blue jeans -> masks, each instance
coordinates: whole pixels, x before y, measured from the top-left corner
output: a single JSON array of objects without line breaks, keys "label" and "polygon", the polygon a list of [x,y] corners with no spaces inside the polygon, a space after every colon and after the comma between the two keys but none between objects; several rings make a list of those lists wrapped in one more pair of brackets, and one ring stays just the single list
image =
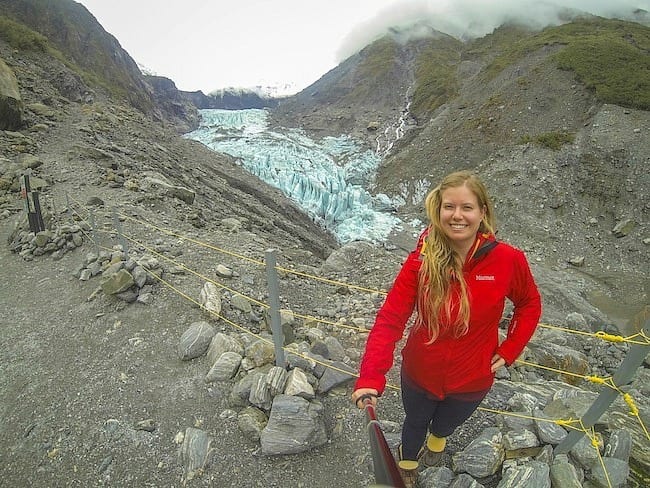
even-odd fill
[{"label": "blue jeans", "polygon": [[417,456],[425,441],[428,432],[438,437],[447,437],[453,433],[455,429],[471,416],[487,394],[489,389],[483,391],[450,395],[442,400],[415,385],[402,375],[401,384],[402,400],[405,412],[405,418],[402,429],[402,458],[408,460],[416,460]]}]

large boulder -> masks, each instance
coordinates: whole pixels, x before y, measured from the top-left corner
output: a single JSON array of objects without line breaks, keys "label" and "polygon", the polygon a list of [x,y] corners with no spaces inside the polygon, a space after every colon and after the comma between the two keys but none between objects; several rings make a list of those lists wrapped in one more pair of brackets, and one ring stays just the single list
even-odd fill
[{"label": "large boulder", "polygon": [[0,58],[0,129],[5,130],[18,130],[23,124],[22,112],[23,108],[23,102],[20,95],[17,79],[10,67]]}]

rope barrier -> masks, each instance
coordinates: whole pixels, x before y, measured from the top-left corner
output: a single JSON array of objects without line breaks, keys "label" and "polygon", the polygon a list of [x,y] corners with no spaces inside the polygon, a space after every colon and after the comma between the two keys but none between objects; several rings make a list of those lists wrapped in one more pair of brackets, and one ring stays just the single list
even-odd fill
[{"label": "rope barrier", "polygon": [[[542,369],[564,375],[576,377],[595,384],[606,386],[618,392],[630,409],[630,414],[637,418],[646,436],[650,441],[650,435],[640,416],[639,409],[630,394],[621,390],[614,382],[612,377],[603,378],[595,375],[585,375],[536,364],[517,359],[518,364]],[[609,487],[611,488],[611,481],[599,449],[599,442],[593,426],[589,429],[585,428],[582,419],[548,419],[512,412],[502,411],[485,407],[478,407],[478,410],[490,413],[529,419],[536,421],[553,422],[558,425],[581,432],[588,436],[592,445],[596,450]],[[601,331],[587,332],[544,323],[540,323],[538,327],[557,330],[567,333],[587,336],[609,342],[642,345],[650,345],[650,338],[642,331],[626,337]],[[221,248],[129,216],[124,214],[119,214],[123,219],[143,225],[170,236],[261,266],[266,263]],[[264,308],[270,308],[267,304],[256,300],[211,279],[149,247],[129,236],[121,234],[125,238],[154,255],[158,256],[203,279],[244,298]],[[215,312],[207,309],[197,301],[161,277],[145,268],[148,273],[180,296],[196,305],[235,328],[273,346],[273,342],[259,335]],[[282,267],[276,266],[276,270],[328,284],[386,296],[387,292],[346,283]],[[287,353],[352,377],[360,376],[283,346]],[[368,333],[367,329],[333,322],[306,315],[293,314],[298,317],[334,326]],[[102,246],[82,229],[82,234],[99,247],[108,251],[113,250]],[[75,208],[70,209],[83,223],[87,221]],[[90,211],[70,196],[70,199],[90,215]],[[401,390],[398,386],[387,384],[386,389]],[[580,423],[580,429],[574,424]]]}]

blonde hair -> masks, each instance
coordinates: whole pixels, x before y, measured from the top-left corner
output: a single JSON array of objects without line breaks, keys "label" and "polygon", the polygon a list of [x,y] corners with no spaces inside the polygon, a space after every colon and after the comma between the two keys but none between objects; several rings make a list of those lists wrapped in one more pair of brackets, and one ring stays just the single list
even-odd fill
[{"label": "blonde hair", "polygon": [[[419,274],[418,301],[418,318],[416,324],[427,327],[431,337],[430,342],[434,342],[440,332],[440,320],[441,316],[451,319],[455,314],[456,318],[452,325],[454,336],[459,337],[467,333],[469,327],[470,309],[468,291],[463,275],[463,258],[452,248],[449,240],[443,230],[440,220],[440,210],[442,202],[442,194],[446,189],[465,186],[476,196],[479,207],[485,211],[484,216],[479,226],[479,232],[493,234],[496,229],[496,222],[492,204],[485,186],[475,174],[469,171],[459,171],[447,175],[437,187],[430,191],[425,200],[425,208],[430,222],[429,231],[423,246],[423,259]],[[452,300],[452,283],[455,278],[459,285],[459,301]],[[459,310],[452,310],[452,303],[459,303]]]}]

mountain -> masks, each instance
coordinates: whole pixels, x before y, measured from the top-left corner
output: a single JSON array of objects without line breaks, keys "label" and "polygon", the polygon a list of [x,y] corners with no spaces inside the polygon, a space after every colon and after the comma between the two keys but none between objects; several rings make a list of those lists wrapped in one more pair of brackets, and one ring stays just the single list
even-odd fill
[{"label": "mountain", "polygon": [[[525,249],[533,260],[551,269],[566,269],[579,280],[589,281],[589,298],[614,315],[641,308],[648,303],[648,204],[650,139],[647,135],[650,125],[650,27],[634,22],[586,16],[538,32],[516,25],[503,25],[482,38],[463,40],[432,30],[411,40],[404,30],[394,30],[352,56],[298,94],[282,102],[272,113],[277,125],[303,128],[317,136],[351,133],[385,156],[372,189],[393,197],[401,194],[406,204],[396,214],[405,221],[414,218],[425,220],[422,208],[424,193],[446,173],[461,168],[474,169],[484,178],[496,201],[500,236]],[[626,224],[631,231],[623,237],[616,229]],[[546,289],[546,297],[554,296],[553,289]]]}]

